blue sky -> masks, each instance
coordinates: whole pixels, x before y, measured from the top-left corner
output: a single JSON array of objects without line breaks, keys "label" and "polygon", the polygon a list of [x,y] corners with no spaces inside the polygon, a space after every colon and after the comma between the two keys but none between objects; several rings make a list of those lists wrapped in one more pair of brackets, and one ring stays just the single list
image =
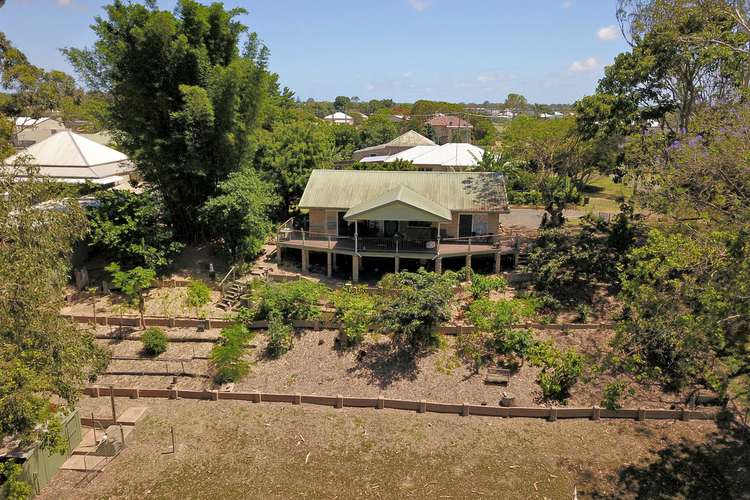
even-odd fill
[{"label": "blue sky", "polygon": [[[524,94],[531,102],[558,103],[573,101],[593,91],[605,65],[627,47],[616,28],[614,0],[226,0],[226,6],[244,6],[250,13],[241,19],[264,40],[271,50],[271,67],[298,96],[330,99],[338,95],[413,101],[420,98],[454,101],[501,101],[510,91]],[[71,70],[57,49],[66,46],[88,46],[95,40],[89,26],[106,2],[102,0],[8,0],[0,10],[0,29],[40,67]],[[160,7],[172,10],[175,0],[159,0]]]}]

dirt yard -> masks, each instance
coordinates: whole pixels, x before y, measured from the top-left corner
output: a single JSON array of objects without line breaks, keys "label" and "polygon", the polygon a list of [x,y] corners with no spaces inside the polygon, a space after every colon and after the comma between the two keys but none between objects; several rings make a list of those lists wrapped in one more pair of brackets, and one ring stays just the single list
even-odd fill
[{"label": "dirt yard", "polygon": [[[535,406],[549,404],[541,401],[541,391],[536,381],[538,369],[527,364],[511,376],[508,386],[486,385],[484,369],[477,374],[457,357],[455,350],[456,337],[445,336],[442,346],[415,360],[394,356],[387,336],[373,336],[360,347],[350,350],[341,350],[336,343],[337,331],[299,331],[293,349],[276,360],[265,355],[266,335],[258,330],[248,357],[252,364],[249,375],[235,385],[236,391],[253,391],[373,397],[380,395],[393,398],[442,402],[498,405],[504,391],[514,395],[518,406]],[[178,388],[199,390],[213,387],[212,380],[204,376],[209,373],[208,357],[212,344],[206,342],[174,343],[169,344],[168,351],[157,357],[138,360],[111,360],[108,370],[119,372],[186,372],[204,377],[178,377]],[[595,330],[573,330],[566,333],[558,330],[541,330],[534,332],[537,339],[554,339],[559,348],[573,347],[597,359],[602,357],[612,332]],[[627,395],[621,403],[626,407],[665,408],[683,403],[685,395],[665,394],[656,387],[638,387],[634,395]],[[582,376],[573,389],[567,405],[587,407],[601,404],[603,387],[610,379],[600,374],[596,377]],[[102,375],[97,382],[104,386],[154,388],[166,388],[172,383],[172,376],[125,375]],[[136,340],[99,340],[117,357],[139,356],[142,344]],[[173,336],[217,337],[218,330],[199,333],[194,329],[166,329],[167,334]],[[99,327],[100,332],[107,331],[106,327]]]},{"label": "dirt yard", "polygon": [[[211,291],[211,302],[207,305],[198,309],[186,305],[187,287],[179,287],[169,288],[153,288],[147,292],[145,315],[150,316],[181,317],[201,317],[222,318],[232,313],[219,309],[217,305],[221,299],[221,291]],[[68,303],[61,311],[62,314],[82,315],[92,315],[96,306],[96,316],[116,316],[120,314],[134,316],[138,316],[138,309],[127,304],[124,297],[116,292],[109,295],[97,294],[95,298],[83,293],[73,301]]]},{"label": "dirt yard", "polygon": [[[331,409],[304,405],[299,407],[226,401],[162,400],[117,398],[118,413],[130,406],[148,406],[148,413],[137,425],[124,451],[98,475],[63,471],[43,490],[40,499],[149,498],[179,499],[190,498],[491,498],[571,499],[575,488],[580,498],[748,498],[747,456],[735,443],[712,439],[710,450],[705,444],[718,430],[709,422],[560,421],[551,423],[542,420],[452,416],[383,410]],[[109,398],[81,400],[83,414],[108,415]],[[176,435],[176,453],[172,453],[170,427]]]}]

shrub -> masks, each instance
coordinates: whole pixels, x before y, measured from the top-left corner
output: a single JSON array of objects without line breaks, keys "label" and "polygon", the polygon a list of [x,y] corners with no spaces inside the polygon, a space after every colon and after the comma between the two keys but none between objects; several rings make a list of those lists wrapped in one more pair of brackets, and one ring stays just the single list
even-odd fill
[{"label": "shrub", "polygon": [[453,282],[451,277],[447,277],[421,269],[416,273],[405,272],[386,275],[379,284],[386,292],[379,297],[378,305],[380,329],[384,333],[389,334],[397,347],[415,353],[427,345],[434,345],[438,342],[437,327],[449,318],[449,303],[453,296]]},{"label": "shrub", "polygon": [[578,377],[582,374],[584,365],[584,356],[573,349],[562,351],[558,350],[550,341],[535,343],[529,350],[529,358],[532,364],[542,369],[537,378],[537,382],[541,387],[544,398],[563,402],[569,394],[570,389],[577,381]]},{"label": "shrub", "polygon": [[487,365],[490,358],[486,348],[488,341],[486,334],[478,332],[467,334],[462,334],[457,337],[456,344],[456,351],[459,357],[472,365],[474,371],[478,373],[480,369]]},{"label": "shrub", "polygon": [[187,288],[186,302],[187,306],[197,309],[201,308],[206,305],[211,301],[211,289],[204,281],[197,279],[190,279]]},{"label": "shrub", "polygon": [[506,289],[508,285],[507,281],[503,277],[497,276],[484,276],[477,274],[473,275],[470,291],[474,299],[478,299],[483,297],[487,297],[491,291],[502,291]]},{"label": "shrub", "polygon": [[621,401],[626,392],[632,395],[633,391],[629,386],[628,382],[624,380],[618,380],[610,383],[605,386],[601,403],[601,406],[609,410],[616,410],[621,408]]},{"label": "shrub", "polygon": [[501,329],[493,333],[492,344],[495,352],[502,355],[512,355],[516,356],[520,359],[524,359],[535,343],[533,335],[530,330],[521,330]]},{"label": "shrub", "polygon": [[22,467],[12,459],[5,462],[0,462],[0,498],[4,498],[10,500],[24,500],[32,498],[33,491],[31,486],[20,478],[23,471]]},{"label": "shrub", "polygon": [[520,322],[521,319],[530,318],[534,316],[538,308],[538,302],[535,298],[511,299],[496,301],[492,301],[487,298],[481,298],[471,303],[467,312],[468,319],[480,330],[488,332]]},{"label": "shrub", "polygon": [[168,338],[162,329],[153,327],[144,331],[141,337],[141,341],[143,345],[143,350],[147,355],[156,356],[166,351],[168,343]]},{"label": "shrub", "polygon": [[620,288],[619,269],[627,264],[628,253],[631,249],[639,247],[645,239],[646,227],[638,217],[633,215],[632,207],[622,204],[620,213],[607,222],[602,219],[589,216],[582,218],[580,231],[571,231],[563,229],[542,230],[529,257],[528,271],[532,276],[535,290],[540,294],[552,297],[554,301],[549,301],[549,306],[570,306],[580,303],[591,303],[597,284],[604,282]]},{"label": "shrub", "polygon": [[340,289],[333,295],[333,302],[336,308],[336,319],[340,321],[343,325],[343,331],[347,339],[348,343],[353,345],[361,342],[371,327],[376,315],[375,299],[364,290],[358,287]]},{"label": "shrub", "polygon": [[217,383],[236,382],[249,373],[250,364],[244,358],[247,346],[254,335],[245,325],[239,324],[235,324],[226,328],[221,331],[219,341],[214,346],[211,352],[211,363],[215,373],[215,379]]},{"label": "shrub", "polygon": [[291,326],[284,322],[282,318],[277,315],[273,315],[269,320],[268,333],[268,341],[267,350],[269,355],[275,358],[279,357],[292,349],[293,345],[293,330]]},{"label": "shrub", "polygon": [[295,320],[305,320],[319,316],[320,310],[317,304],[318,300],[325,296],[328,290],[324,285],[307,280],[300,280],[286,283],[268,283],[258,289],[255,293],[259,295],[259,304],[256,319],[269,319],[276,314],[287,322]]},{"label": "shrub", "polygon": [[592,312],[591,307],[587,304],[579,304],[576,309],[578,316],[576,320],[580,323],[587,323],[591,316]]}]

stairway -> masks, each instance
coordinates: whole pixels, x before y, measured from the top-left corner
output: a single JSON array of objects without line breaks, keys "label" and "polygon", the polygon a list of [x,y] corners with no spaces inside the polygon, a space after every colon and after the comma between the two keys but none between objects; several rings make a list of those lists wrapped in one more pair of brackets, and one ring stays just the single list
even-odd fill
[{"label": "stairway", "polygon": [[246,290],[246,286],[245,284],[235,280],[230,283],[225,289],[222,298],[217,307],[225,311],[231,311],[236,305]]},{"label": "stairway", "polygon": [[519,253],[518,256],[516,269],[520,269],[525,268],[528,264],[528,257],[529,257],[528,253]]}]

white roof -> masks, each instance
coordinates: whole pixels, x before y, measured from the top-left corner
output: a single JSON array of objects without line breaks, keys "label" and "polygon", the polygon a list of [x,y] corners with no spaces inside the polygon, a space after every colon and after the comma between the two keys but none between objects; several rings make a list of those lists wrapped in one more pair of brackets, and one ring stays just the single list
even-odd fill
[{"label": "white roof", "polygon": [[353,120],[353,117],[343,112],[335,112],[332,114],[328,115],[324,117],[324,120]]},{"label": "white roof", "polygon": [[4,163],[9,166],[14,165],[19,159],[28,158],[29,163],[40,167],[39,175],[64,179],[68,182],[72,179],[102,179],[127,173],[135,169],[125,154],[69,131],[62,131],[55,134],[6,159]]},{"label": "white roof", "polygon": [[381,155],[379,156],[374,156],[364,157],[358,162],[362,163],[378,163],[387,161],[390,157],[390,156],[385,155]]},{"label": "white roof", "polygon": [[33,127],[38,125],[45,121],[51,119],[48,117],[35,118],[29,117],[15,117],[15,125],[18,127]]},{"label": "white roof", "polygon": [[385,162],[392,162],[398,159],[411,161],[416,165],[438,165],[452,167],[469,167],[478,165],[484,154],[484,150],[477,146],[466,143],[450,143],[439,146],[417,146],[391,156]]},{"label": "white roof", "polygon": [[434,145],[435,146],[427,145],[421,145],[410,148],[399,153],[393,155],[389,157],[386,161],[391,162],[398,160],[398,159],[408,161],[415,161],[419,157],[439,147],[440,146]]}]

